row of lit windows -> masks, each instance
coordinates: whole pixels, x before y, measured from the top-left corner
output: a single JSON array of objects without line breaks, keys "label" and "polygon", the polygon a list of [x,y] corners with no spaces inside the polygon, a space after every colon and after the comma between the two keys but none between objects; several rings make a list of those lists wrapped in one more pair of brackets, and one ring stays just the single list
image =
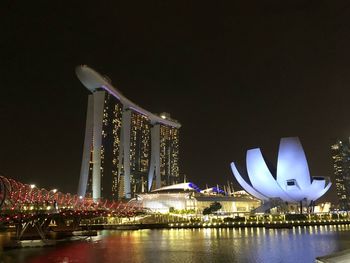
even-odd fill
[{"label": "row of lit windows", "polygon": [[345,200],[350,197],[347,193],[350,187],[350,160],[350,148],[348,143],[343,143],[339,140],[337,143],[331,146],[333,163],[336,185],[336,190],[339,200]]}]

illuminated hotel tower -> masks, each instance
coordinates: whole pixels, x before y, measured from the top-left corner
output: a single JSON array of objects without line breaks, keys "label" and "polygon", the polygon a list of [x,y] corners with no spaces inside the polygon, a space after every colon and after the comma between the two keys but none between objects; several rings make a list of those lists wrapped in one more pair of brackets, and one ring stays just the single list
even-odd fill
[{"label": "illuminated hotel tower", "polygon": [[337,140],[335,144],[331,146],[332,155],[334,171],[336,186],[336,190],[338,199],[339,209],[344,210],[350,210],[350,144],[348,140],[340,141],[342,140]]},{"label": "illuminated hotel tower", "polygon": [[92,195],[95,201],[102,197],[108,199],[132,198],[133,194],[146,191],[179,182],[179,169],[178,165],[179,147],[179,129],[181,125],[176,121],[171,119],[168,113],[163,113],[159,116],[149,112],[130,101],[111,85],[110,81],[92,69],[86,66],[78,66],[76,70],[77,76],[84,86],[93,93],[89,95],[88,102],[85,136],[80,178],[78,189],[78,196]]}]

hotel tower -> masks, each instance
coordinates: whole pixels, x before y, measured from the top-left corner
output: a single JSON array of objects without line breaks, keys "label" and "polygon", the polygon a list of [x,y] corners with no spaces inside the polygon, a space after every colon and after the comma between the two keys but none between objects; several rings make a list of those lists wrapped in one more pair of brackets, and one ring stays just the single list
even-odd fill
[{"label": "hotel tower", "polygon": [[128,99],[112,85],[110,80],[87,66],[80,66],[76,68],[77,77],[87,89],[93,93],[88,96],[88,101],[85,136],[78,192],[79,196],[91,196],[95,201],[101,198],[115,200],[132,198],[135,193],[147,192],[156,188],[177,183],[179,179],[179,133],[180,123],[170,118],[170,114],[164,113],[157,115],[145,110]]}]

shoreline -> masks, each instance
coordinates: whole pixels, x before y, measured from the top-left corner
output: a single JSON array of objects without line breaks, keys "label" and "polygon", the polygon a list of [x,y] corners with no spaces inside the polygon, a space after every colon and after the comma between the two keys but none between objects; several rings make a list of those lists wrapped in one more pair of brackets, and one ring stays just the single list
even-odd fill
[{"label": "shoreline", "polygon": [[[168,229],[191,228],[241,228],[260,227],[264,227],[268,229],[288,228],[299,227],[315,226],[336,225],[345,225],[350,224],[350,219],[341,219],[337,220],[304,220],[302,221],[298,220],[290,221],[246,222],[192,222],[194,223],[189,222],[149,223],[140,223],[118,224],[102,224],[80,225],[78,230],[73,231],[88,231],[111,230],[127,230],[150,229]],[[1,229],[0,233],[8,233],[15,232],[15,229],[11,227]],[[57,231],[56,233],[60,233],[61,231]],[[68,231],[63,231],[62,232],[66,232]]]},{"label": "shoreline", "polygon": [[[14,240],[2,247],[4,250],[29,248],[38,247],[56,246],[64,243],[84,241],[99,239],[100,235],[97,231],[108,230],[115,231],[113,230],[121,231],[140,230],[147,229],[151,230],[180,229],[205,229],[210,228],[214,229],[225,228],[255,228],[278,229],[291,229],[295,227],[322,226],[333,226],[350,225],[350,220],[314,220],[310,221],[286,221],[264,222],[238,222],[216,223],[159,223],[137,224],[94,225],[86,225],[80,226],[81,230],[79,231],[72,231],[72,235],[68,235],[64,238],[53,238],[48,237],[47,239],[43,240],[36,238],[20,240]],[[13,228],[6,231],[1,231],[4,233],[8,233],[13,232]]]},{"label": "shoreline", "polygon": [[258,227],[264,227],[270,229],[301,227],[313,226],[334,225],[343,225],[350,224],[350,220],[345,220],[342,219],[338,220],[327,220],[295,221],[284,221],[262,222],[239,222],[207,223],[201,222],[191,223],[187,222],[169,223],[165,223],[131,224],[115,224],[97,225],[81,226],[83,230],[126,230],[149,229],[168,229],[191,228],[235,228]]}]

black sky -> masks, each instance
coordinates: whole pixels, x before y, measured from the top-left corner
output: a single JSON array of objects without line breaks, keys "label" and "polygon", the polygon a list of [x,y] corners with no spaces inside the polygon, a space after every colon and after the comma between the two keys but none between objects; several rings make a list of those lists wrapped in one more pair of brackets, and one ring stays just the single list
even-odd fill
[{"label": "black sky", "polygon": [[80,64],[86,64],[111,78],[114,85],[130,99],[151,112],[168,112],[181,122],[181,172],[198,185],[222,183],[233,179],[229,167],[231,161],[237,160],[243,163],[246,150],[252,147],[262,147],[267,156],[275,163],[279,139],[288,136],[299,136],[308,157],[311,174],[315,176],[332,176],[332,164],[329,147],[336,139],[350,136],[349,104],[350,62],[350,1],[342,1],[287,1],[274,0],[260,1],[78,1],[10,1],[0,4],[0,94],[1,98],[0,109],[1,126],[0,171],[3,175],[45,187],[56,187],[65,192],[74,192],[77,187],[81,159],[88,91],[76,78],[74,68]]}]

